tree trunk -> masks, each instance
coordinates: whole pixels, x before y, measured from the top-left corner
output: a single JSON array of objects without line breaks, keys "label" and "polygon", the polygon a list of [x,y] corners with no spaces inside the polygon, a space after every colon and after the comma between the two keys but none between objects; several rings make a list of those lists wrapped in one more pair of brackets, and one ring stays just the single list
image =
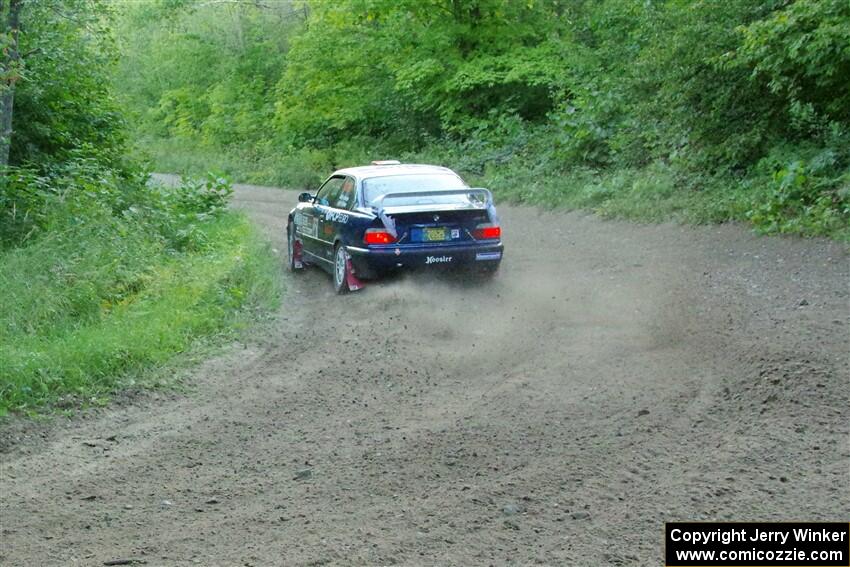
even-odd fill
[{"label": "tree trunk", "polygon": [[[4,54],[2,66],[3,84],[0,100],[0,169],[4,169],[8,165],[11,142],[12,132],[15,86],[18,76],[18,64],[20,58],[18,48],[18,38],[20,7],[21,0],[9,0],[8,17],[5,22],[3,32],[9,36],[9,46]],[[0,14],[3,14],[3,5],[0,1]]]}]

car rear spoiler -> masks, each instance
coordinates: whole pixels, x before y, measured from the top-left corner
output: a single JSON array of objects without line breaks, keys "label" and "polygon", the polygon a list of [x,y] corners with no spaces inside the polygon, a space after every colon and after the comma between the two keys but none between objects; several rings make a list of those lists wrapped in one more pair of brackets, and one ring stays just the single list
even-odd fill
[{"label": "car rear spoiler", "polygon": [[[374,211],[380,215],[387,207],[384,206],[384,201],[389,198],[409,198],[458,195],[471,195],[475,194],[482,195],[481,204],[474,208],[487,208],[493,204],[493,198],[491,193],[488,189],[482,188],[468,188],[470,189],[450,190],[433,190],[409,192],[389,193],[380,196],[372,202],[372,207]],[[471,197],[469,202],[473,205]]]},{"label": "car rear spoiler", "polygon": [[[385,227],[393,237],[398,237],[394,219],[389,215],[396,212],[393,207],[385,207],[384,202],[387,198],[400,197],[408,198],[437,196],[470,195],[470,204],[474,209],[486,209],[492,221],[497,223],[498,219],[496,215],[492,194],[487,188],[470,188],[458,190],[432,190],[411,192],[391,193],[384,194],[373,201],[372,206],[373,211],[382,221]],[[471,195],[477,195],[481,196],[480,205],[473,203]],[[417,205],[409,205],[408,208],[415,208]],[[399,210],[406,206],[398,206]],[[444,205],[451,206],[450,202]],[[433,204],[439,206],[439,202]]]}]

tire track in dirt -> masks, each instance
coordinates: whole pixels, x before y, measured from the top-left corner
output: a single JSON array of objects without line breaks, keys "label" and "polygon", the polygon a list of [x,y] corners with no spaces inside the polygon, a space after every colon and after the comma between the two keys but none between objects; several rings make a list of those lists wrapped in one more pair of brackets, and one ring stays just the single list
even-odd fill
[{"label": "tire track in dirt", "polygon": [[[275,323],[193,370],[188,394],[153,394],[45,428],[8,423],[0,480],[0,561],[5,565],[100,565],[109,559],[135,557],[154,565],[458,564],[642,565],[660,563],[662,522],[677,519],[844,520],[850,507],[850,419],[848,254],[839,245],[825,241],[755,237],[739,226],[691,227],[606,222],[580,214],[504,206],[500,209],[507,248],[501,275],[486,286],[423,278],[393,278],[346,297],[333,296],[329,277],[316,270],[285,276],[287,295]],[[238,185],[235,199],[282,250],[286,216],[296,193]]]}]

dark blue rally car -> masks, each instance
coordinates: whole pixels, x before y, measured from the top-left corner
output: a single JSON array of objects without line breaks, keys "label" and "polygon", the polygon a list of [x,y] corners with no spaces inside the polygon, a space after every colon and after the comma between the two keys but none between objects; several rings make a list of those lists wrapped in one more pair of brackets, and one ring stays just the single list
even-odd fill
[{"label": "dark blue rally car", "polygon": [[369,166],[347,168],[336,171],[321,185],[316,194],[302,193],[297,206],[290,212],[287,227],[289,268],[296,271],[310,264],[319,266],[333,275],[335,290],[339,293],[360,289],[364,280],[373,279],[389,271],[407,268],[418,269],[461,269],[485,275],[493,275],[500,265],[503,251],[500,226],[491,194],[487,189],[471,188],[452,170],[439,166],[404,164],[394,161],[378,161]]}]

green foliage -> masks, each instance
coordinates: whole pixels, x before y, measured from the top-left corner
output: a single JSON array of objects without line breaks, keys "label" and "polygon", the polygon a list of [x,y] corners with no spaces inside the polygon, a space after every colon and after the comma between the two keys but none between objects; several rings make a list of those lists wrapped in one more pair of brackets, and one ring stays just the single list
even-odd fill
[{"label": "green foliage", "polygon": [[133,193],[141,194],[147,173],[142,170],[129,170],[117,171],[105,166],[95,157],[75,157],[64,161],[45,164],[39,169],[33,166],[25,168],[11,167],[0,181],[0,217],[3,221],[0,231],[0,248],[22,245],[52,232],[60,232],[76,225],[94,224],[113,214],[118,214],[129,207],[134,197]]},{"label": "green foliage", "polygon": [[[138,109],[135,123],[158,167],[198,172],[213,166],[248,181],[310,187],[332,168],[389,156],[440,161],[476,175],[525,185],[508,191],[514,196],[543,193],[550,202],[592,207],[603,213],[643,219],[750,220],[760,231],[842,235],[849,221],[842,190],[850,160],[846,152],[850,119],[850,4],[844,0],[745,0],[677,2],[515,0],[385,0],[309,1],[283,6],[187,1],[146,3],[128,11],[122,26],[124,41],[121,82],[124,99]],[[805,186],[792,190],[781,174],[797,161],[807,170]],[[829,169],[812,174],[814,155],[833,155]],[[555,180],[584,180],[585,186]]]},{"label": "green foliage", "polygon": [[753,203],[752,209],[746,214],[761,232],[797,233],[811,235],[829,235],[847,231],[850,214],[850,171],[846,157],[831,149],[809,148],[807,152],[800,152],[800,148],[778,148],[758,164],[758,168],[771,175],[760,177],[762,196]]},{"label": "green foliage", "polygon": [[6,250],[0,249],[0,289],[5,290],[0,320],[0,413],[28,409],[62,397],[79,401],[101,395],[119,383],[125,373],[165,362],[171,355],[184,351],[196,337],[220,332],[231,325],[237,312],[271,305],[277,293],[279,262],[243,219],[225,210],[232,188],[224,179],[211,175],[203,180],[187,180],[175,187],[148,186],[144,171],[131,180],[104,167],[91,157],[56,164],[44,174],[13,168],[0,195],[4,219],[2,236]]},{"label": "green foliage", "polygon": [[344,3],[313,2],[308,20],[293,39],[285,73],[278,84],[277,125],[284,139],[291,143],[326,145],[341,137],[356,135],[389,135],[403,145],[415,145],[421,134],[464,133],[488,121],[493,109],[518,114],[529,120],[541,120],[552,107],[551,90],[562,82],[563,68],[558,58],[559,46],[544,41],[555,30],[547,2],[520,3],[509,0],[478,0],[473,2],[362,0]]},{"label": "green foliage", "polygon": [[116,170],[121,169],[124,159],[126,136],[125,120],[111,90],[112,74],[117,53],[111,27],[113,5],[100,0],[44,0],[22,3],[20,43],[23,65],[15,89],[13,134],[10,158],[10,164],[42,169],[66,160],[92,157]]},{"label": "green foliage", "polygon": [[740,29],[743,36],[743,42],[730,60],[729,67],[740,67],[750,70],[753,79],[763,84],[782,104],[774,109],[793,119],[792,128],[808,133],[810,128],[832,121],[846,124],[850,118],[850,90],[847,85],[850,74],[850,3],[843,0],[798,0],[788,4],[766,17]]},{"label": "green foliage", "polygon": [[224,213],[229,199],[233,192],[231,185],[224,179],[208,173],[205,180],[188,178],[176,187],[154,187],[147,191],[146,198],[127,212],[135,217],[133,221],[155,226],[163,237],[167,247],[172,251],[195,251],[203,249],[206,243],[206,233],[201,226],[206,222]]},{"label": "green foliage", "polygon": [[116,82],[121,88],[122,99],[135,116],[136,124],[149,134],[176,138],[199,145],[217,147],[262,139],[269,135],[268,126],[274,113],[274,101],[268,95],[280,77],[287,45],[287,29],[291,24],[291,6],[276,2],[269,6],[250,3],[171,2],[162,1],[127,4],[117,32],[123,38]]},{"label": "green foliage", "polygon": [[[112,31],[115,4],[99,0],[46,0],[21,3],[20,62],[4,61],[4,94],[14,94],[13,130],[9,166],[0,171],[0,288],[5,293],[0,312],[0,416],[10,411],[26,411],[60,399],[77,403],[101,397],[125,378],[128,372],[140,373],[189,348],[194,339],[227,330],[239,321],[239,313],[272,305],[278,291],[278,261],[244,219],[225,210],[232,190],[227,180],[212,175],[171,188],[148,186],[149,171],[126,156],[127,124],[112,90],[117,52]],[[223,105],[219,112],[229,115],[233,106]],[[7,42],[12,34],[6,29],[0,40]]]}]

